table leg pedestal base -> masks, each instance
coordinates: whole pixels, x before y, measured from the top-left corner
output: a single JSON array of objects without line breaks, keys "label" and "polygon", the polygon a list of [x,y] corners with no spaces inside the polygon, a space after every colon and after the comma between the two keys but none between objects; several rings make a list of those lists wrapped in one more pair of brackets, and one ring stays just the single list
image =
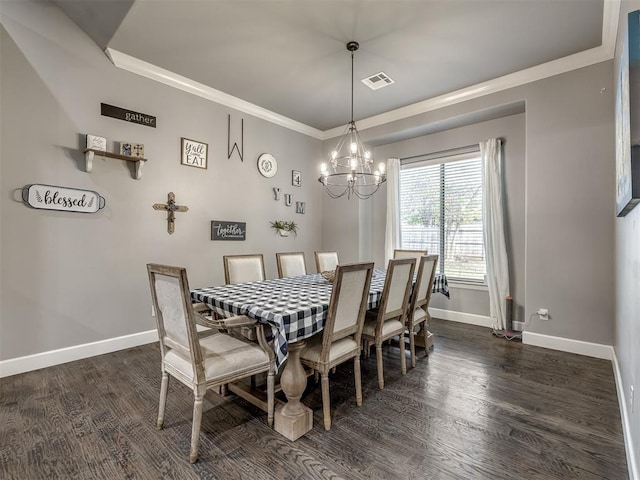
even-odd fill
[{"label": "table leg pedestal base", "polygon": [[290,440],[294,441],[312,429],[313,425],[313,411],[300,401],[306,387],[307,377],[304,369],[300,361],[300,353],[305,345],[305,341],[299,341],[289,344],[289,355],[280,379],[280,384],[283,392],[287,398],[287,403],[276,408],[274,423],[274,429],[281,434]]},{"label": "table leg pedestal base", "polygon": [[274,428],[276,431],[287,438],[292,441],[296,440],[312,429],[313,425],[313,414],[312,410],[306,407],[295,416],[288,415],[282,411],[285,406],[278,406],[275,411]]}]

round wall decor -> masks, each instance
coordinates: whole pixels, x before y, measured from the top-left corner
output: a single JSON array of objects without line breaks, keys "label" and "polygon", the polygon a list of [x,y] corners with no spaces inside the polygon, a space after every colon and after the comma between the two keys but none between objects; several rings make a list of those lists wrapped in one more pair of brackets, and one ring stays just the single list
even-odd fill
[{"label": "round wall decor", "polygon": [[276,174],[277,170],[277,161],[272,155],[267,153],[264,153],[259,156],[257,163],[257,167],[261,175],[268,178],[272,177]]}]

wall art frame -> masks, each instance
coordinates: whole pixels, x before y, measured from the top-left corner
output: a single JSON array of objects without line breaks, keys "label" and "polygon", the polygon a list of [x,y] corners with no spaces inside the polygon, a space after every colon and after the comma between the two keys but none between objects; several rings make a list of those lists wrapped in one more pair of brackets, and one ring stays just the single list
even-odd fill
[{"label": "wall art frame", "polygon": [[627,34],[623,41],[617,84],[617,91],[615,107],[616,149],[616,216],[621,217],[626,216],[640,201],[640,10],[628,13],[627,24]]},{"label": "wall art frame", "polygon": [[208,144],[206,143],[182,137],[181,140],[181,164],[184,165],[203,169],[207,169],[208,165]]}]

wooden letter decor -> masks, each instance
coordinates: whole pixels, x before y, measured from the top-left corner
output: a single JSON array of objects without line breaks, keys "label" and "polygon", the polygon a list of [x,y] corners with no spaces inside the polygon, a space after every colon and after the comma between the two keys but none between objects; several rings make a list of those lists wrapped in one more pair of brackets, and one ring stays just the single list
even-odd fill
[{"label": "wooden letter decor", "polygon": [[167,229],[169,234],[174,233],[175,229],[175,212],[184,212],[188,211],[188,206],[177,205],[175,202],[175,196],[173,192],[168,193],[168,200],[166,204],[157,203],[152,206],[156,210],[165,210],[168,212],[167,219]]}]

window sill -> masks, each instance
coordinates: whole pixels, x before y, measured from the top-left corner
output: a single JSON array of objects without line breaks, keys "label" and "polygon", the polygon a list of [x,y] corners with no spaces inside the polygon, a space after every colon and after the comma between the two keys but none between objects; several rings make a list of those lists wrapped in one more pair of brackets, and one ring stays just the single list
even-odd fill
[{"label": "window sill", "polygon": [[488,292],[488,286],[486,285],[478,284],[466,283],[455,281],[448,281],[448,285],[450,288],[463,289],[486,291]]}]

